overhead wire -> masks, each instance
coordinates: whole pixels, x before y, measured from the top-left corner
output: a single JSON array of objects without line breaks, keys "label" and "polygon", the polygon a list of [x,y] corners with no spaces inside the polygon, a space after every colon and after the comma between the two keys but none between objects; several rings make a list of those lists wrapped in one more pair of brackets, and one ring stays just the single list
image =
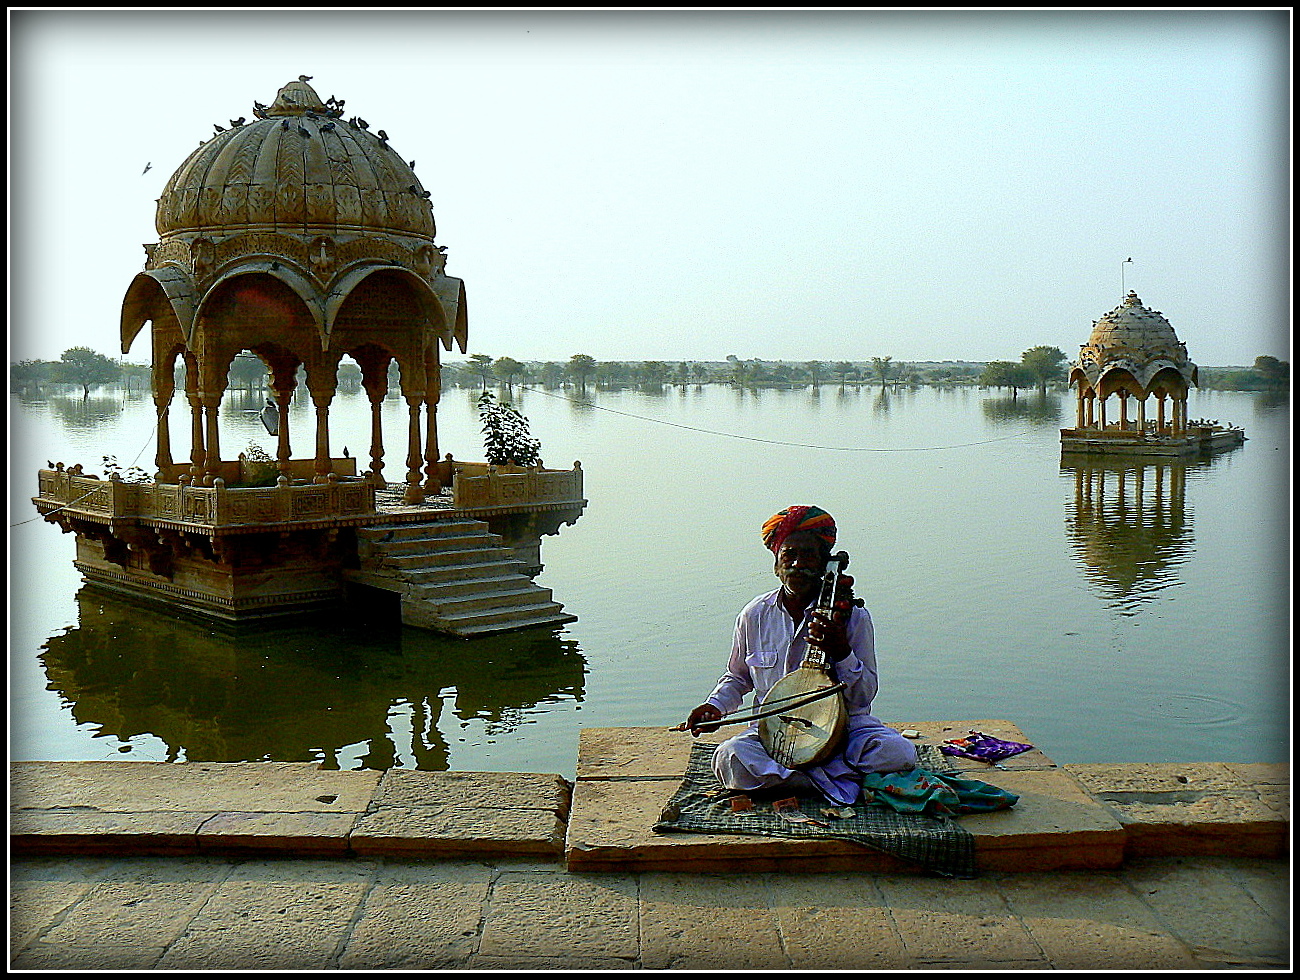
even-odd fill
[{"label": "overhead wire", "polygon": [[1005,436],[971,442],[939,446],[876,447],[854,446],[830,446],[779,440],[693,426],[658,418],[621,411],[587,401],[525,385],[517,385],[521,389],[586,407],[637,420],[651,422],[699,433],[776,446],[834,452],[908,452],[941,451],[985,445],[1022,437],[1032,430],[1026,428]]}]

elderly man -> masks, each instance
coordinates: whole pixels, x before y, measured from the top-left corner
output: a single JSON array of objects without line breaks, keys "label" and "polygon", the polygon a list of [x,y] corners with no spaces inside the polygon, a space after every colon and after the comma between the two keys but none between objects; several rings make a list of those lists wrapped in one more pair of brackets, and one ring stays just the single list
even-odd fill
[{"label": "elderly man", "polygon": [[778,680],[801,665],[809,642],[827,653],[833,675],[848,686],[843,691],[849,722],[842,747],[825,763],[798,771],[775,762],[760,740],[757,723],[719,745],[713,757],[714,772],[726,788],[745,791],[819,792],[833,803],[848,805],[857,801],[863,774],[896,772],[913,768],[917,758],[914,745],[869,713],[878,687],[873,625],[868,610],[854,605],[846,621],[840,623],[812,609],[837,535],[834,519],[819,507],[797,506],[782,510],[763,524],[763,542],[775,557],[774,570],[781,586],[754,599],[739,613],[729,665],[707,700],[693,710],[685,723],[693,735],[718,729],[721,718],[739,708],[745,695],[753,690],[757,707]]}]

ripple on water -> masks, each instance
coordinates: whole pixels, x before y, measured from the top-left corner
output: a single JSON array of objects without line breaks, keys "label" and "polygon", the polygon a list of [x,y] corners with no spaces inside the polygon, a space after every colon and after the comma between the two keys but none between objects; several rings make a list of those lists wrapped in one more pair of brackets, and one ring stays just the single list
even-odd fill
[{"label": "ripple on water", "polygon": [[1243,707],[1238,703],[1214,696],[1194,694],[1163,694],[1151,701],[1150,712],[1156,719],[1195,727],[1226,725],[1239,721],[1243,715]]}]

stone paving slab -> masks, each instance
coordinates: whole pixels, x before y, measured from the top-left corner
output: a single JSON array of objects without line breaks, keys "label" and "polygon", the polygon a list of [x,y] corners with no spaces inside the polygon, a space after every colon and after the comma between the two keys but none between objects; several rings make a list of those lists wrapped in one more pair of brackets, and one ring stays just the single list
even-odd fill
[{"label": "stone paving slab", "polygon": [[15,762],[10,765],[11,809],[17,800],[24,809],[63,806],[74,800],[77,805],[112,812],[360,812],[369,803],[380,777],[379,772],[324,770],[315,763],[166,763],[105,761],[101,762]]},{"label": "stone paving slab", "polygon": [[163,858],[75,856],[17,858],[10,865],[10,966],[11,970],[319,970],[326,969],[558,970],[685,969],[713,970],[1070,969],[1286,969],[1290,964],[1290,875],[1285,861],[1235,858],[1144,858],[1113,871],[990,873],[972,881],[861,872],[799,874],[667,872],[568,872],[557,862],[281,858],[268,860],[202,855]]},{"label": "stone paving slab", "polygon": [[266,853],[305,856],[457,856],[558,858],[562,851],[571,787],[558,775],[498,773],[433,773],[410,770],[366,771],[325,770],[313,763],[23,763],[10,764],[10,844],[15,853],[87,852],[157,854],[195,853]]},{"label": "stone paving slab", "polygon": [[1289,767],[1211,763],[1146,763],[1138,764],[1073,764],[1062,767],[1112,810],[1126,830],[1128,856],[1220,855],[1250,857],[1282,857],[1289,850]]}]

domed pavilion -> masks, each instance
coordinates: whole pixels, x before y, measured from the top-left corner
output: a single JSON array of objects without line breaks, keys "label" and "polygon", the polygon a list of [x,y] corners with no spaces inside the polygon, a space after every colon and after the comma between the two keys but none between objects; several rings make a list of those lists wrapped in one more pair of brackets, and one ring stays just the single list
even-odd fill
[{"label": "domed pavilion", "polygon": [[157,463],[160,480],[174,475],[166,410],[172,398],[175,361],[183,359],[193,435],[188,471],[194,482],[209,485],[224,472],[217,418],[230,363],[243,350],[257,354],[269,367],[278,415],[278,468],[291,476],[292,439],[288,410],[300,367],[316,413],[312,475],[321,481],[336,469],[330,455],[329,412],[341,356],[350,355],[360,367],[373,414],[370,474],[383,484],[384,450],[378,412],[387,389],[390,361],[396,361],[410,418],[406,449],[405,500],[412,504],[441,489],[436,414],[440,385],[439,347],[466,349],[467,325],[464,282],[445,274],[445,249],[437,244],[429,193],[380,129],[372,132],[364,119],[343,119],[342,102],[322,100],[304,77],[283,87],[270,106],[254,105],[254,120],[237,119],[200,145],[170,178],[156,206],[157,245],[146,246],[147,263],[127,289],[121,316],[122,349],[126,353],[145,322],[151,322],[153,381],[160,422]]},{"label": "domed pavilion", "polygon": [[[280,89],[269,106],[254,101],[251,115],[217,126],[171,176],[156,204],[157,243],[145,245],[146,263],[126,288],[119,325],[123,354],[150,323],[153,398],[157,411],[156,471],[151,482],[98,477],[63,462],[41,471],[37,510],[77,539],[77,566],[90,585],[234,623],[337,606],[359,591],[380,590],[398,598],[402,623],[463,636],[572,620],[531,578],[540,570],[540,537],[576,520],[584,508],[581,471],[457,461],[440,453],[437,425],[442,350],[467,350],[465,283],[446,274],[446,249],[438,245],[429,192],[383,130],[344,112],[344,100],[321,99],[305,75]],[[251,353],[265,364],[269,396],[261,417],[278,441],[274,461],[229,458],[220,445],[220,412],[233,359]],[[340,360],[355,360],[370,407],[369,465],[358,474],[358,460],[331,448],[330,415]],[[387,479],[381,412],[394,363],[405,408],[403,476]],[[174,460],[169,419],[180,364],[190,416],[189,459]],[[292,432],[289,408],[301,382],[315,410],[311,431]]]},{"label": "domed pavilion", "polygon": [[[1240,430],[1189,422],[1187,411],[1188,391],[1198,383],[1198,368],[1190,359],[1186,347],[1162,313],[1144,306],[1135,292],[1130,290],[1120,305],[1095,321],[1089,338],[1070,370],[1069,381],[1076,394],[1076,428],[1062,430],[1062,450],[1073,452],[1118,452],[1160,455],[1184,455],[1240,443]],[[1155,418],[1148,418],[1148,400],[1155,398]],[[1113,396],[1118,406],[1112,417],[1107,408]]]}]

